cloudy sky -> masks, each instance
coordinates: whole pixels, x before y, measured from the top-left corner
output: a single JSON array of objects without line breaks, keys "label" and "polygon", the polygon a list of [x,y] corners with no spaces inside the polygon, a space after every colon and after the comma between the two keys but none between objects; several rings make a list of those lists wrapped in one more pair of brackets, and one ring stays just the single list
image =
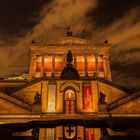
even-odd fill
[{"label": "cloudy sky", "polygon": [[110,60],[111,64],[112,76],[113,81],[130,88],[135,87],[140,89],[140,0],[1,0],[0,3],[0,77],[4,77],[13,74],[19,74],[28,72],[29,62],[29,46],[33,39],[38,41],[54,39],[60,38],[64,37],[65,33],[65,28],[70,25],[74,33],[74,36],[82,38],[93,41],[97,41],[102,42],[107,39],[112,45],[111,49]]}]

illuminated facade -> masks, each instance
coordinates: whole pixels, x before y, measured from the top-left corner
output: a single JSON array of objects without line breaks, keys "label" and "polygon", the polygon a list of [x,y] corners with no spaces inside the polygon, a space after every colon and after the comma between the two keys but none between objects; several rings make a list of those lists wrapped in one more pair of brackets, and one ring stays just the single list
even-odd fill
[{"label": "illuminated facade", "polygon": [[125,136],[129,135],[128,129],[121,131],[122,126],[118,126],[116,130],[111,119],[120,119],[120,123],[122,117],[131,119],[140,117],[140,107],[135,107],[140,101],[140,93],[134,93],[130,90],[116,84],[111,81],[111,76],[109,60],[109,54],[110,44],[106,43],[93,43],[89,41],[69,36],[68,36],[62,39],[38,43],[33,42],[31,46],[31,61],[29,71],[29,81],[23,82],[6,80],[0,82],[0,88],[4,87],[9,88],[14,87],[13,90],[0,92],[0,103],[1,107],[0,114],[0,128],[5,127],[6,131],[10,129],[9,135],[14,139],[18,140],[18,139],[49,140],[98,140],[111,139],[111,136]]},{"label": "illuminated facade", "polygon": [[63,68],[66,64],[66,55],[68,51],[70,49],[73,55],[73,61],[72,63],[74,67],[78,70],[79,76],[95,76],[103,78],[111,81],[110,67],[109,60],[109,51],[110,45],[106,43],[92,43],[88,41],[77,38],[71,37],[67,37],[61,40],[56,40],[40,43],[36,43],[32,44],[31,49],[31,55],[30,76],[29,76],[31,81],[34,78],[39,78],[45,75],[48,76],[60,76],[60,74]]}]

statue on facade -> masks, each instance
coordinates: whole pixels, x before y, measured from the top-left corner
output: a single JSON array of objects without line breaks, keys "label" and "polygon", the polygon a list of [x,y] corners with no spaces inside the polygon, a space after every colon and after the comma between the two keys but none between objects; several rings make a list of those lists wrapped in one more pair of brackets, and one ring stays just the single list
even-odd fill
[{"label": "statue on facade", "polygon": [[99,99],[99,104],[106,104],[105,99],[106,95],[104,95],[100,90]]},{"label": "statue on facade", "polygon": [[105,96],[100,90],[99,99],[98,105],[99,107],[99,112],[108,112],[108,107],[106,102],[105,101],[106,94]]},{"label": "statue on facade", "polygon": [[72,37],[73,36],[73,32],[70,30],[70,26],[69,25],[66,29],[66,36],[68,37]]},{"label": "statue on facade", "polygon": [[37,91],[34,97],[34,101],[32,105],[32,113],[41,113],[42,109],[41,96]]},{"label": "statue on facade", "polygon": [[104,43],[108,43],[108,40],[105,40]]},{"label": "statue on facade", "polygon": [[79,79],[79,75],[77,70],[74,68],[72,63],[71,63],[73,60],[72,52],[69,50],[67,54],[67,58],[66,59],[68,63],[67,63],[66,67],[64,67],[61,73],[60,78],[63,79],[71,80],[72,79]]},{"label": "statue on facade", "polygon": [[69,50],[67,54],[67,62],[70,63],[73,61],[72,52]]},{"label": "statue on facade", "polygon": [[41,96],[37,91],[34,97],[34,103],[41,103]]},{"label": "statue on facade", "polygon": [[36,43],[35,40],[32,40],[32,44],[35,44]]}]

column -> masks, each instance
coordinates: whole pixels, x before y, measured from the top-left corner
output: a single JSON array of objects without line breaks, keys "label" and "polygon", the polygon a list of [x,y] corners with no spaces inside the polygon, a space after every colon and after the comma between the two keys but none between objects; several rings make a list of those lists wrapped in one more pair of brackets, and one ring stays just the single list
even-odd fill
[{"label": "column", "polygon": [[96,73],[97,78],[98,76],[99,71],[98,62],[98,54],[95,54],[95,61]]},{"label": "column", "polygon": [[109,79],[107,77],[107,66],[106,62],[106,58],[103,54],[103,64],[104,76],[105,79]]},{"label": "column", "polygon": [[35,55],[31,55],[30,68],[29,74],[29,78],[30,82],[35,76],[36,68],[36,56]]},{"label": "column", "polygon": [[52,58],[52,76],[54,76],[55,72],[55,55],[53,55]]},{"label": "column", "polygon": [[87,56],[85,54],[84,58],[85,62],[85,76],[88,76],[88,72],[87,61]]},{"label": "column", "polygon": [[41,60],[41,77],[45,76],[44,75],[44,55],[42,55]]},{"label": "column", "polygon": [[111,81],[111,75],[110,66],[109,57],[110,56],[106,55],[106,63],[107,75],[107,79]]}]

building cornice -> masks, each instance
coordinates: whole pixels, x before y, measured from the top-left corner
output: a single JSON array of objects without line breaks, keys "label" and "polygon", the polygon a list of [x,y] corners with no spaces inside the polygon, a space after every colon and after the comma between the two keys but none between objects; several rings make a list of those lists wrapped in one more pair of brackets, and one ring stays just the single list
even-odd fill
[{"label": "building cornice", "polygon": [[140,97],[140,92],[138,92],[134,93],[134,94],[123,97],[122,98],[117,100],[109,105],[108,106],[109,111],[114,109],[118,107],[131,101],[135,99]]},{"label": "building cornice", "polygon": [[0,98],[1,98],[8,101],[8,102],[12,102],[11,103],[20,107],[27,110],[27,111],[31,111],[31,105],[30,105],[26,103],[21,100],[15,98],[5,94],[1,92],[0,93]]},{"label": "building cornice", "polygon": [[92,54],[93,52],[96,53],[100,54],[101,53],[107,53],[109,50],[111,46],[110,44],[106,43],[93,43],[89,41],[82,39],[70,37],[66,37],[68,38],[64,38],[59,40],[53,40],[45,42],[35,43],[31,45],[31,54],[45,54],[43,53],[49,54],[50,52],[50,54],[54,53],[54,49],[55,50],[55,54],[62,54],[67,53],[68,50],[70,50],[74,53],[83,54]]}]

